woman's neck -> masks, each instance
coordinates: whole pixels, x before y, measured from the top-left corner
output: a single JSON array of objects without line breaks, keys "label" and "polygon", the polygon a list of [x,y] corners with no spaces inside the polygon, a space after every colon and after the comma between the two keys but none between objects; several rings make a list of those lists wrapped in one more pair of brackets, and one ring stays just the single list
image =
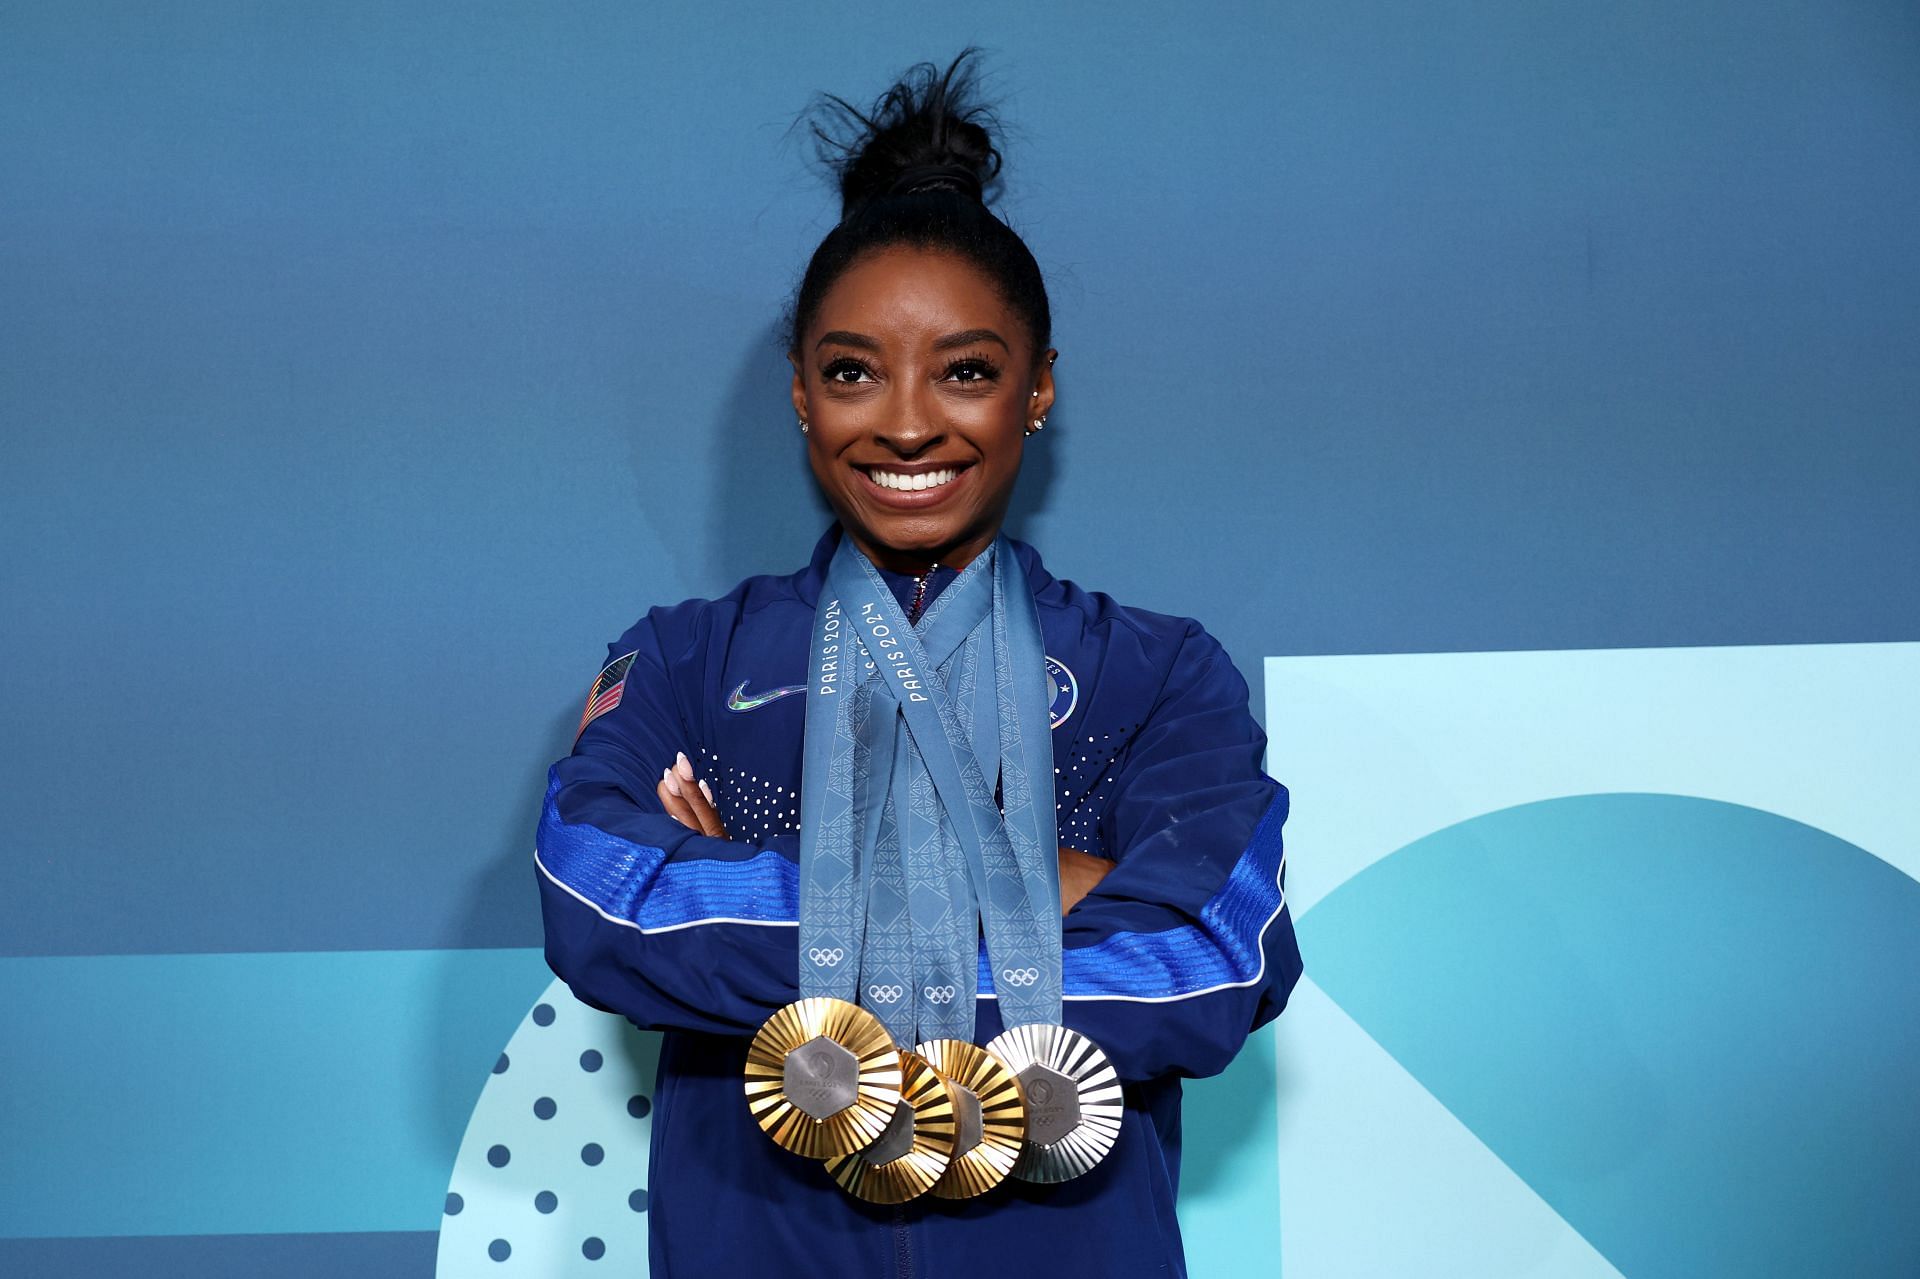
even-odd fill
[{"label": "woman's neck", "polygon": [[942,548],[930,549],[910,549],[881,546],[867,541],[862,535],[848,531],[856,548],[878,567],[896,573],[914,577],[924,576],[936,567],[958,571],[963,569],[992,543],[998,532],[997,528],[989,532]]}]

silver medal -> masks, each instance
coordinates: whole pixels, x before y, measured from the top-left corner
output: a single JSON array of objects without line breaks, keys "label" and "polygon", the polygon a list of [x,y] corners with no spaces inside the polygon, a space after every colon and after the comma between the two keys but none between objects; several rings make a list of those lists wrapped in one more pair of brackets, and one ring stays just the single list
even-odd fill
[{"label": "silver medal", "polygon": [[1002,1061],[1020,1081],[1026,1102],[1027,1136],[1011,1175],[1031,1182],[1054,1183],[1075,1178],[1097,1165],[1114,1146],[1121,1128],[1123,1109],[1122,1086],[1109,1060],[1092,1040],[1063,1026],[1031,1022],[1006,1031],[987,1044],[987,1051]]}]

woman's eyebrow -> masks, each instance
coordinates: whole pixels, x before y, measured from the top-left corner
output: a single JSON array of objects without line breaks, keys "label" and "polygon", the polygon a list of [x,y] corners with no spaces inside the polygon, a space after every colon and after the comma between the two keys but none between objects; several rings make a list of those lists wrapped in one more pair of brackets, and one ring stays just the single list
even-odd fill
[{"label": "woman's eyebrow", "polygon": [[880,343],[874,338],[861,334],[844,330],[833,330],[823,334],[816,343],[816,347],[832,344],[836,344],[876,351],[880,351]]},{"label": "woman's eyebrow", "polygon": [[976,328],[949,334],[933,342],[933,349],[938,351],[985,341],[997,342],[1005,349],[1010,349],[1004,339],[992,329]]},{"label": "woman's eyebrow", "polygon": [[[1006,349],[1011,349],[1004,339],[993,329],[977,328],[948,334],[936,340],[931,348],[939,351],[986,341],[996,342]],[[875,351],[881,350],[879,341],[867,335],[845,330],[833,330],[822,334],[816,343],[816,347],[835,344]]]}]

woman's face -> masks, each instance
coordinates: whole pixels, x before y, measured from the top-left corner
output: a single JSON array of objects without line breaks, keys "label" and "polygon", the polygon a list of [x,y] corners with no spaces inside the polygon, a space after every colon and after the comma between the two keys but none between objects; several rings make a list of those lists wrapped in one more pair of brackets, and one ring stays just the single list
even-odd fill
[{"label": "woman's face", "polygon": [[796,414],[807,422],[809,463],[828,501],[858,548],[883,567],[918,574],[934,563],[960,569],[993,540],[1005,515],[1022,457],[1025,428],[1050,410],[1053,400],[1052,349],[1041,362],[1033,357],[1031,334],[988,277],[962,258],[943,252],[894,245],[864,256],[842,274],[822,300],[795,354],[792,393]]}]

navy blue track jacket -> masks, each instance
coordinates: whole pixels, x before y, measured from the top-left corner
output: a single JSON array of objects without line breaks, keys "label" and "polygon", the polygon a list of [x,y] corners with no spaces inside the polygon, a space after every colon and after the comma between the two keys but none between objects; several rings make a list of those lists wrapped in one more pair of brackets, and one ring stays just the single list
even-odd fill
[{"label": "navy blue track jacket", "polygon": [[[1248,711],[1248,687],[1219,644],[1194,621],[1128,608],[1049,575],[1030,546],[1012,543],[1033,589],[1056,693],[1052,710],[1060,843],[1114,861],[1113,870],[1064,917],[1064,1022],[1100,1044],[1124,1081],[1127,1108],[1117,1145],[1096,1169],[1062,1185],[1010,1182],[973,1201],[920,1198],[895,1208],[865,1204],[842,1192],[820,1165],[777,1147],[751,1121],[742,1086],[746,1044],[767,1016],[797,998],[799,794],[810,628],[839,529],[833,528],[800,573],[749,578],[724,597],[653,609],[613,645],[573,753],[553,766],[535,850],[548,964],[582,1002],[664,1032],[652,1123],[649,1248],[655,1279],[723,1274],[964,1279],[994,1276],[1184,1276],[1175,1204],[1181,1145],[1179,1078],[1221,1072],[1253,1030],[1278,1015],[1302,969],[1284,890],[1282,835],[1288,792],[1261,771],[1265,737]],[[681,750],[711,787],[730,840],[696,835],[663,813],[654,786]],[[982,962],[975,1041],[983,1043],[1002,1029],[988,967]],[[911,612],[914,579],[884,574]]]}]

